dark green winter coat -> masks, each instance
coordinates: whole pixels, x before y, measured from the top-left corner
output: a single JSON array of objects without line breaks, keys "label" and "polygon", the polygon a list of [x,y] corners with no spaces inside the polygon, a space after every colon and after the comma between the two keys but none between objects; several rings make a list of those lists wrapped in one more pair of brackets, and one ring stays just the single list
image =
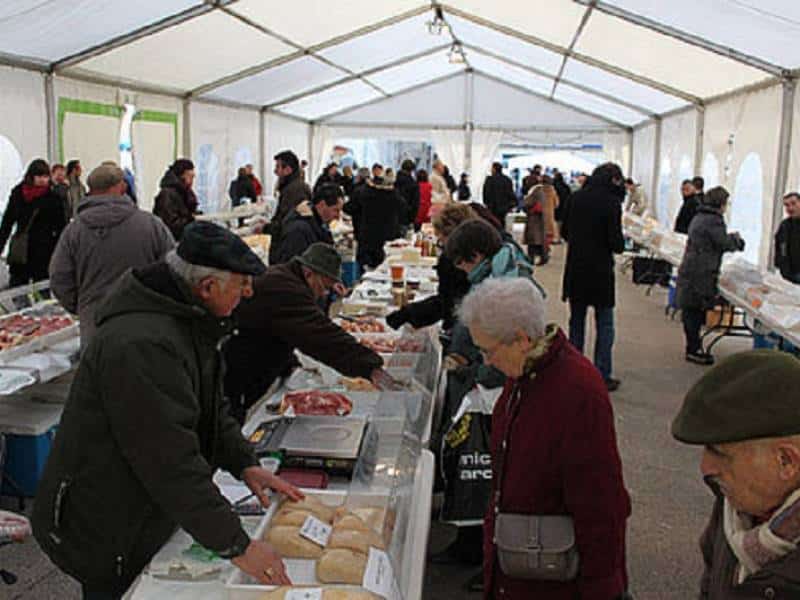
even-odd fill
[{"label": "dark green winter coat", "polygon": [[123,275],[119,287],[97,313],[98,330],[85,351],[76,374],[35,503],[32,525],[38,542],[57,566],[94,590],[124,592],[179,525],[205,547],[221,552],[248,541],[236,514],[211,480],[217,466],[237,475],[257,461],[221,399],[222,365],[218,347],[229,326],[192,301],[188,288],[174,278],[166,264],[161,263]]}]

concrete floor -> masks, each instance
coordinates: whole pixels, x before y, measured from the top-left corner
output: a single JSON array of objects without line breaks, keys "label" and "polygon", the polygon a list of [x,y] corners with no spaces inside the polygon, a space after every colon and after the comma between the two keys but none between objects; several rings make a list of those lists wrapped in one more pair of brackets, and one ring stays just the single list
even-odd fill
[{"label": "concrete floor", "polygon": [[[618,439],[624,467],[626,483],[633,501],[633,514],[628,524],[628,561],[632,592],[638,600],[682,600],[695,597],[702,564],[696,543],[710,509],[711,498],[700,479],[698,470],[699,450],[673,442],[668,428],[685,393],[704,369],[684,362],[681,324],[664,316],[666,293],[657,288],[647,297],[644,288],[631,285],[629,275],[618,277],[617,339],[615,347],[615,375],[622,380],[622,386],[612,397],[616,415]],[[0,599],[67,600],[80,597],[78,587],[43,557],[33,540],[24,544],[0,548],[0,566],[16,573],[20,579],[16,585],[7,587],[0,584]],[[476,571],[460,567],[438,567],[429,564],[425,576],[425,600],[481,597],[464,592],[460,586]],[[563,247],[555,247],[551,263],[537,270],[536,276],[548,291],[549,320],[565,326],[567,321],[566,305],[560,301],[560,284],[563,267]],[[433,552],[444,548],[453,537],[453,530],[436,522],[432,527],[430,547]],[[746,340],[724,340],[714,351],[718,358],[749,347]],[[16,502],[0,503],[3,508],[17,509]],[[587,348],[592,348],[593,339],[590,335]]]}]

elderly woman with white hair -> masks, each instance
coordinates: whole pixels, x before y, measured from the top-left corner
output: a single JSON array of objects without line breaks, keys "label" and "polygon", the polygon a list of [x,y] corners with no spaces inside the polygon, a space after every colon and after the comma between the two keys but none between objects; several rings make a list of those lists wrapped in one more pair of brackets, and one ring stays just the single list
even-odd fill
[{"label": "elderly woman with white hair", "polygon": [[609,600],[626,598],[625,530],[631,504],[623,482],[612,409],[604,382],[594,366],[571,345],[557,325],[546,325],[543,296],[530,280],[523,278],[491,278],[467,294],[458,312],[487,362],[509,377],[493,413],[491,446],[493,467],[492,494],[484,525],[484,598],[511,600],[545,597],[549,600]]}]

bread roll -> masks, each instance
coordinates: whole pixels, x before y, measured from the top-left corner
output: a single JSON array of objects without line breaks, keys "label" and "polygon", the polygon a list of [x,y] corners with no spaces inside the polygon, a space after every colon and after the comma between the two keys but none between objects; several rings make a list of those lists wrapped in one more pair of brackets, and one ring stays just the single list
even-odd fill
[{"label": "bread roll", "polygon": [[332,533],[327,546],[328,549],[334,549],[339,548],[348,549],[365,554],[369,554],[369,548],[374,547],[382,550],[386,548],[380,535],[372,531],[361,531],[349,529],[342,529],[335,527]]},{"label": "bread roll", "polygon": [[289,508],[283,508],[272,519],[269,524],[272,526],[288,526],[301,527],[309,516],[315,516],[311,512],[303,510],[297,510]]},{"label": "bread roll", "polygon": [[350,513],[347,513],[336,517],[334,520],[334,529],[342,529],[365,532],[372,532],[373,530],[360,518]]},{"label": "bread roll", "polygon": [[350,550],[337,548],[324,551],[318,562],[316,572],[318,580],[325,583],[335,583],[361,585],[366,567],[367,561],[367,555]]},{"label": "bread roll", "polygon": [[332,523],[336,509],[333,507],[326,505],[316,498],[312,496],[308,496],[303,500],[297,502],[290,500],[285,501],[281,506],[281,510],[297,510],[309,512],[322,521],[328,523]]},{"label": "bread roll", "polygon": [[270,528],[265,538],[283,558],[292,558],[315,559],[319,558],[322,554],[323,548],[300,535],[298,527],[278,525]]}]

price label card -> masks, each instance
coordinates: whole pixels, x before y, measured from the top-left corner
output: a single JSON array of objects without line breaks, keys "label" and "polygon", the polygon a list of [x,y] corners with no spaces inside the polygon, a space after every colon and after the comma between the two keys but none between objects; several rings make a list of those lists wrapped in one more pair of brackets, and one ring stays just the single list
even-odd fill
[{"label": "price label card", "polygon": [[323,592],[322,588],[307,588],[305,589],[292,589],[287,591],[284,597],[284,600],[323,600]]},{"label": "price label card", "polygon": [[392,565],[388,555],[386,552],[370,547],[369,552],[368,560],[362,584],[365,589],[388,600],[400,600],[401,596],[395,578]]},{"label": "price label card", "polygon": [[301,536],[309,540],[322,547],[326,546],[330,537],[333,528],[329,525],[312,516],[308,516],[305,521],[299,532]]}]

